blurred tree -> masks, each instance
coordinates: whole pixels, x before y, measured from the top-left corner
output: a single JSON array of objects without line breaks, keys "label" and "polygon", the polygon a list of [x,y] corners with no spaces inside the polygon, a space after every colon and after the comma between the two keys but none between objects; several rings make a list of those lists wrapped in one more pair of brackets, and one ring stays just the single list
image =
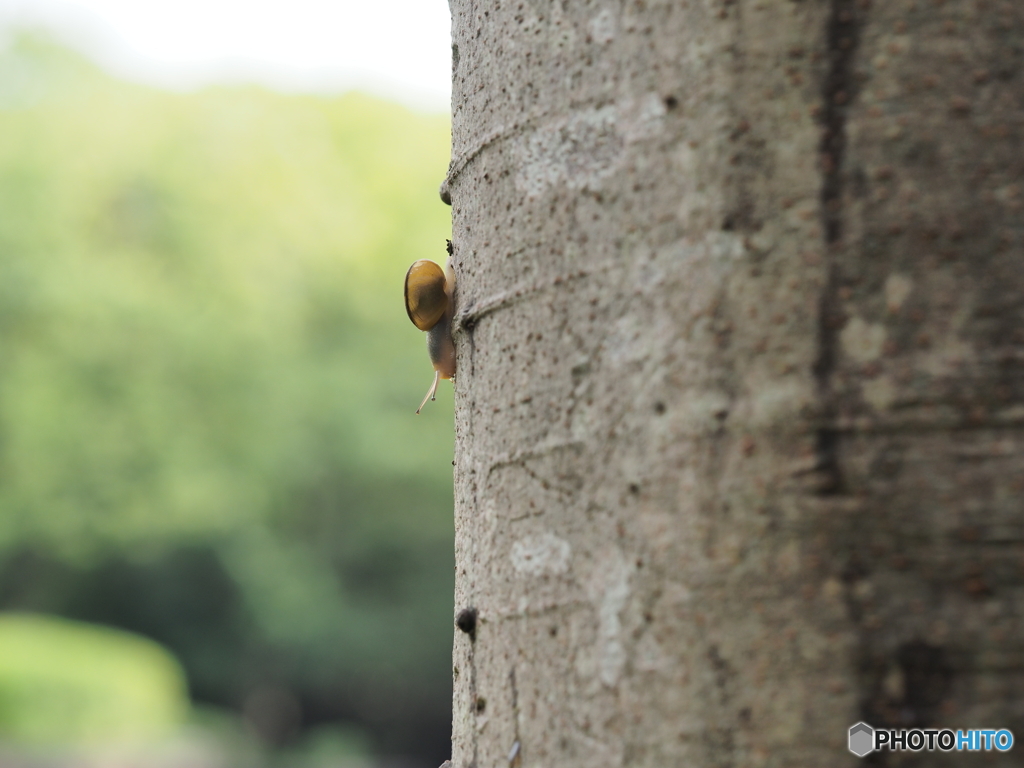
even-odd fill
[{"label": "blurred tree", "polygon": [[37,36],[21,35],[0,58],[0,562],[0,607],[48,611],[132,629],[156,638],[180,656],[198,699],[244,709],[273,689],[297,702],[301,725],[345,717],[371,730],[379,750],[438,762],[448,754],[451,551],[451,432],[443,406],[414,419],[426,370],[421,338],[401,312],[401,278],[412,259],[442,256],[449,225],[443,207],[433,202],[449,146],[446,116],[420,114],[357,94],[336,98],[279,95],[257,88],[215,88],[180,96],[112,80],[75,55]]},{"label": "blurred tree", "polygon": [[[525,3],[490,7],[453,1],[453,161],[449,182],[459,294],[456,472],[457,608],[479,612],[456,642],[454,765],[772,765],[855,765],[846,743],[848,726],[863,718],[876,726],[1022,729],[1021,529],[1024,302],[1021,142],[1024,138],[1024,3],[845,0],[824,2]],[[913,764],[961,765],[962,756],[921,752]],[[1012,753],[990,753],[991,764],[1017,764]]]}]

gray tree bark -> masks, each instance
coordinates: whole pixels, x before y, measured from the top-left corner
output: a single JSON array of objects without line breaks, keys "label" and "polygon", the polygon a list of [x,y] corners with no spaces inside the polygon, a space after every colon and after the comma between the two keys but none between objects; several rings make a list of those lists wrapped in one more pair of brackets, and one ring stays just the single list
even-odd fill
[{"label": "gray tree bark", "polygon": [[[847,728],[861,718],[876,726],[1007,727],[1024,738],[1024,493],[1024,224],[1021,214],[1024,167],[1024,4],[1013,0],[595,0],[591,2],[453,0],[453,161],[447,184],[452,203],[457,284],[456,479],[457,606],[453,755],[454,766],[831,766],[858,763],[846,750]],[[965,757],[923,752],[899,763],[961,764]],[[1020,746],[985,763],[1015,765]],[[875,755],[873,764],[896,764],[895,756]]]}]

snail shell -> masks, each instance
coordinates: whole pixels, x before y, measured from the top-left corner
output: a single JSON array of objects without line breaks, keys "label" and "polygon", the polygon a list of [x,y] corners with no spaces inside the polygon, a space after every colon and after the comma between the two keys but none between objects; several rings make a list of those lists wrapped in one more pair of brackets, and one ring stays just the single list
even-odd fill
[{"label": "snail shell", "polygon": [[411,265],[405,277],[405,302],[408,315],[415,326],[422,331],[428,331],[433,328],[446,312],[450,301],[445,272],[437,263],[429,260],[418,260]]},{"label": "snail shell", "polygon": [[427,400],[434,400],[439,379],[452,379],[455,374],[455,351],[451,333],[451,324],[453,312],[453,300],[454,274],[430,260],[417,260],[408,270],[405,280],[405,302],[408,315],[416,327],[427,332],[428,353],[435,369],[434,380],[417,412],[418,414]]}]

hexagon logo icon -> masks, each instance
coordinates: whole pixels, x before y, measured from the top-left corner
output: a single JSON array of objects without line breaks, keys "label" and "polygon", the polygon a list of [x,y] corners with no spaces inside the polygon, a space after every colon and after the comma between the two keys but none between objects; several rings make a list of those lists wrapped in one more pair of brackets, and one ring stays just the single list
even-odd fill
[{"label": "hexagon logo icon", "polygon": [[873,739],[874,729],[870,726],[863,722],[859,722],[849,728],[848,743],[849,751],[862,758],[873,751]]}]

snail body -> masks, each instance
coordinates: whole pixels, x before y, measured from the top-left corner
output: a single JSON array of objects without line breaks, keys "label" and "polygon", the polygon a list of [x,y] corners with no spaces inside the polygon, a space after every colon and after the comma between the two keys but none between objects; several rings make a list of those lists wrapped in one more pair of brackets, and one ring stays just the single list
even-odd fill
[{"label": "snail body", "polygon": [[417,260],[408,270],[405,280],[405,301],[407,312],[414,325],[427,333],[427,346],[429,355],[435,371],[433,382],[416,413],[420,413],[427,400],[434,400],[439,379],[453,379],[455,372],[455,351],[451,330],[454,307],[453,297],[454,275],[449,268],[443,269],[435,262],[428,260]]}]

